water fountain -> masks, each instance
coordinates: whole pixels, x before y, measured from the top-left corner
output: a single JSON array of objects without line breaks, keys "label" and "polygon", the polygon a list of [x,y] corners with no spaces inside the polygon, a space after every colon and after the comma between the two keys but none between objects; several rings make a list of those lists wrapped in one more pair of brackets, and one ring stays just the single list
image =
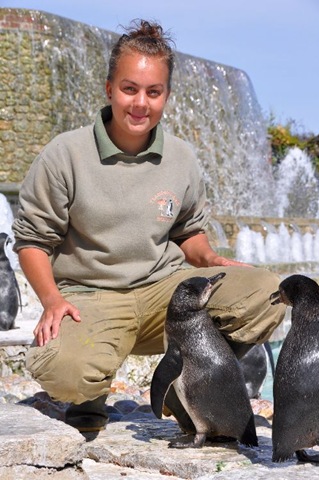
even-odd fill
[{"label": "water fountain", "polygon": [[277,215],[280,217],[295,217],[318,218],[319,212],[319,188],[318,179],[316,176],[313,165],[306,153],[296,147],[290,149],[285,157],[274,171],[275,183],[276,181]]},{"label": "water fountain", "polygon": [[[265,224],[264,228],[265,234],[263,235],[259,232],[252,230],[249,226],[245,225],[241,227],[237,236],[235,248],[235,255],[238,260],[258,264],[272,264],[276,263],[293,264],[307,263],[312,262],[317,264],[319,260],[319,229],[318,225],[313,225],[312,230],[301,234],[299,227],[295,225],[290,225],[292,231],[291,234],[283,221],[278,228],[270,224]],[[316,269],[319,265],[314,265]],[[296,266],[296,270],[301,267]]]},{"label": "water fountain", "polygon": [[[282,220],[277,227],[267,221],[259,220],[264,233],[256,232],[243,223],[240,227],[235,246],[236,256],[239,260],[255,263],[290,263],[297,264],[303,262],[318,262],[319,254],[319,224],[318,220],[319,190],[319,184],[310,158],[297,147],[289,150],[286,156],[274,171],[277,209],[277,217]],[[294,217],[309,218],[306,231],[302,232],[296,222],[293,221]],[[293,218],[289,223],[289,230],[286,222],[289,217]]]}]

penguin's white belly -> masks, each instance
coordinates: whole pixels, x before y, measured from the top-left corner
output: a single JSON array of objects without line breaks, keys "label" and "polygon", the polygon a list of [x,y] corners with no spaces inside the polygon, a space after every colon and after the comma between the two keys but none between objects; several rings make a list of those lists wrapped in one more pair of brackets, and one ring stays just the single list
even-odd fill
[{"label": "penguin's white belly", "polygon": [[202,418],[199,410],[197,411],[192,408],[188,403],[187,398],[185,394],[185,389],[183,379],[181,374],[173,383],[174,388],[177,395],[184,408],[190,417],[195,426],[197,432],[207,432],[207,425],[206,420]]},{"label": "penguin's white belly", "polygon": [[187,402],[185,395],[184,387],[182,379],[182,373],[173,383],[174,388],[176,393],[178,397],[188,414],[189,414]]}]

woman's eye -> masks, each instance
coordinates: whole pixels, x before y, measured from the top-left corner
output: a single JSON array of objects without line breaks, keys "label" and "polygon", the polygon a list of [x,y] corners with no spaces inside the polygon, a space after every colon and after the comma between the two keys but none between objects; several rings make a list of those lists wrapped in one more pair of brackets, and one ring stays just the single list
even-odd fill
[{"label": "woman's eye", "polygon": [[126,93],[133,94],[137,91],[136,90],[135,88],[131,86],[126,86],[128,87],[124,87],[123,90]]},{"label": "woman's eye", "polygon": [[161,93],[160,91],[156,90],[150,90],[148,93],[149,96],[152,97],[156,97],[160,95]]}]

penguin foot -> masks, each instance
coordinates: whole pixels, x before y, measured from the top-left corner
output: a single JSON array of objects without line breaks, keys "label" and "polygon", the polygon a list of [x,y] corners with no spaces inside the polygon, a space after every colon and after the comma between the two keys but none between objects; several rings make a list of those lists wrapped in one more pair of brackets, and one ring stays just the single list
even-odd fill
[{"label": "penguin foot", "polygon": [[299,450],[295,452],[298,460],[299,462],[308,463],[319,463],[319,454],[309,454],[304,450]]},{"label": "penguin foot", "polygon": [[184,442],[178,441],[174,442],[170,442],[169,445],[170,448],[202,448],[205,442],[206,438],[206,434],[204,433],[197,433],[194,438],[195,439],[191,442]]},{"label": "penguin foot", "polygon": [[200,448],[203,446],[201,445],[197,445],[193,442],[181,442],[178,441],[174,442],[170,442],[168,445],[169,448],[185,449],[188,448]]}]

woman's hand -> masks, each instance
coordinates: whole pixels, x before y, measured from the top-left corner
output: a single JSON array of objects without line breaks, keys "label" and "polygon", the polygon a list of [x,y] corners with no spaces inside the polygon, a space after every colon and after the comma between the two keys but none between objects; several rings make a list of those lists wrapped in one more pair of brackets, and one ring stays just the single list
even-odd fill
[{"label": "woman's hand", "polygon": [[56,285],[53,275],[51,263],[48,257],[47,253],[37,248],[30,247],[19,250],[19,259],[20,265],[26,277],[40,300],[44,310],[34,332],[38,346],[42,346],[48,343],[52,339],[56,338],[58,334],[61,322],[66,315],[70,315],[75,322],[81,322],[79,310],[73,305],[64,299]]},{"label": "woman's hand", "polygon": [[184,252],[186,261],[191,265],[196,267],[229,266],[234,266],[253,267],[251,265],[224,257],[218,255],[211,247],[207,237],[205,233],[200,233],[186,239],[181,243],[179,245],[183,252]]},{"label": "woman's hand", "polygon": [[66,315],[70,315],[74,321],[81,322],[79,310],[75,306],[68,302],[60,295],[58,296],[44,303],[44,310],[38,323],[33,332],[36,338],[37,344],[39,346],[43,346],[49,342],[52,339],[57,338],[61,322]]},{"label": "woman's hand", "polygon": [[252,265],[242,262],[223,257],[216,254],[217,255],[212,256],[212,258],[210,262],[208,260],[208,265],[206,266],[237,266],[248,267],[252,267]]}]

